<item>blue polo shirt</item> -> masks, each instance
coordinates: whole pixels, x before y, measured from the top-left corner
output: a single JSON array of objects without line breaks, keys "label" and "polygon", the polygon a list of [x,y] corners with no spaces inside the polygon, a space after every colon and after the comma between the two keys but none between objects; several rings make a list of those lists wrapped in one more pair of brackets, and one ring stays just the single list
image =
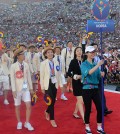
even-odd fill
[{"label": "blue polo shirt", "polygon": [[95,72],[90,75],[89,76],[89,71],[94,67],[97,65],[93,62],[92,64],[86,60],[86,61],[83,62],[80,67],[81,69],[82,77],[83,89],[93,89],[98,88],[99,81],[101,76],[100,73],[100,69],[98,68]]}]

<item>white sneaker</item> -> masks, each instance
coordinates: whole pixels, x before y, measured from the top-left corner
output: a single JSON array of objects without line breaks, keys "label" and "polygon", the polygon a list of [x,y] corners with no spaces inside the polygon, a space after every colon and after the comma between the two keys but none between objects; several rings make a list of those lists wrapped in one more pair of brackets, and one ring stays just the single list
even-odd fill
[{"label": "white sneaker", "polygon": [[9,103],[7,99],[5,99],[4,102],[5,105],[8,105]]},{"label": "white sneaker", "polygon": [[33,131],[34,129],[29,122],[26,123],[25,121],[24,127],[28,129],[29,131]]},{"label": "white sneaker", "polygon": [[67,96],[61,95],[61,99],[64,100],[69,100],[65,97]]},{"label": "white sneaker", "polygon": [[23,129],[22,128],[22,122],[18,122],[17,126],[17,130]]}]

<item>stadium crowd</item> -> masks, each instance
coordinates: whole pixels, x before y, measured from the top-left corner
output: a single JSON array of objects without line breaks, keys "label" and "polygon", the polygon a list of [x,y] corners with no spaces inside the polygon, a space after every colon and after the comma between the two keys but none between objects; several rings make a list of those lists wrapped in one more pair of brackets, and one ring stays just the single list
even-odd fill
[{"label": "stadium crowd", "polygon": [[[0,17],[1,17],[0,24],[0,31],[5,33],[4,34],[5,38],[5,42],[16,45],[19,42],[35,42],[38,35],[43,36],[43,37],[48,39],[48,40],[54,37],[58,38],[58,40],[62,43],[60,44],[66,45],[66,44],[68,40],[72,40],[76,46],[79,42],[80,35],[81,36],[86,33],[86,24],[88,19],[94,19],[91,14],[91,9],[90,5],[92,4],[93,0],[88,0],[84,1],[76,0],[72,1],[68,0],[52,0],[48,2],[30,2],[26,2],[20,3],[18,2],[17,4],[10,7],[10,5],[0,4],[0,8],[1,12]],[[120,45],[115,42],[119,43],[120,27],[120,22],[119,18],[120,13],[119,8],[119,0],[113,0],[115,1],[110,1],[111,9],[110,16],[109,14],[109,19],[111,19],[115,20],[115,29],[114,33],[104,33],[104,46],[108,45],[112,46],[116,46]],[[98,44],[99,42],[99,34],[96,33],[91,36],[90,40],[92,43],[95,38]]]}]

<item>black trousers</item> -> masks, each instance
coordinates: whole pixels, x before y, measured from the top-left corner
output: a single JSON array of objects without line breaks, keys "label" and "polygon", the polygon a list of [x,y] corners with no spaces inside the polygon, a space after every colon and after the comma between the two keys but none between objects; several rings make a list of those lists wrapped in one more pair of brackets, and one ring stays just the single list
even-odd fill
[{"label": "black trousers", "polygon": [[51,83],[51,79],[49,82],[49,86],[48,90],[45,91],[45,94],[47,94],[51,97],[52,101],[51,105],[49,106],[48,107],[46,111],[46,112],[50,114],[50,120],[54,120],[54,107],[56,99],[57,90],[55,86],[55,84]]},{"label": "black trousers", "polygon": [[84,118],[85,124],[89,124],[91,122],[89,122],[91,110],[92,101],[93,101],[96,107],[97,113],[97,123],[102,123],[102,107],[100,98],[99,91],[98,89],[83,89],[82,92],[83,99],[85,107],[85,113]]}]

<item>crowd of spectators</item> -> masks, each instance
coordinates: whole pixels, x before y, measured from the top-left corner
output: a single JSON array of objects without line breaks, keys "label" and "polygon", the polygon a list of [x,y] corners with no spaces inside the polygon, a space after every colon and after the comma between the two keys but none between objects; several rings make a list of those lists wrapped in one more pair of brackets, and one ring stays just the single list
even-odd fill
[{"label": "crowd of spectators", "polygon": [[[85,33],[85,29],[87,22],[88,19],[94,19],[91,13],[91,7],[90,5],[92,4],[93,0],[46,0],[39,2],[41,0],[35,0],[35,3],[31,0],[27,1],[29,2],[19,2],[19,1],[13,5],[13,3],[8,5],[4,3],[0,3],[0,12],[1,10],[0,19],[0,31],[4,32],[5,40],[6,42],[15,44],[18,42],[35,42],[38,35],[40,35],[44,36],[44,38],[50,39],[53,37],[57,37],[60,42],[60,43],[65,45],[68,40],[72,40],[76,46],[77,44],[78,46],[80,35],[81,35]],[[104,39],[103,37],[105,44],[106,44],[114,46],[119,45],[118,43],[120,31],[120,20],[119,18],[120,12],[119,8],[120,2],[119,0],[111,0],[110,3],[111,7],[111,11],[109,17],[109,19],[114,19],[115,21],[115,31],[112,33],[104,33]],[[99,34],[95,33],[91,36],[91,42],[96,39],[98,39],[95,41],[99,42]]]},{"label": "crowd of spectators", "polygon": [[[15,44],[22,42],[31,43],[37,43],[36,39],[39,35],[46,39],[50,40],[55,37],[57,38],[57,42],[61,45],[65,46],[68,41],[72,41],[75,46],[79,44],[80,40],[80,37],[84,37],[83,36],[86,32],[86,28],[87,20],[92,19],[94,19],[91,13],[91,7],[90,5],[92,4],[93,0],[44,0],[40,2],[36,0],[34,1],[30,0],[27,2],[18,2],[13,4],[7,4],[0,2],[0,12],[1,10],[0,17],[0,32],[4,32],[4,42],[13,45],[17,45]],[[111,33],[103,33],[103,48],[107,48],[104,51],[104,58],[105,58],[107,62],[106,63],[105,68],[107,72],[106,79],[107,77],[106,82],[111,83],[119,83],[120,79],[120,24],[120,1],[118,0],[110,0],[111,10],[109,17],[109,19],[113,19],[115,22],[115,31]],[[95,42],[99,44],[99,33],[93,33],[90,38],[89,44],[90,43]]]},{"label": "crowd of spectators", "polygon": [[105,61],[104,70],[106,75],[105,76],[105,84],[109,83],[114,84],[120,84],[120,49],[114,48],[107,48],[104,50],[104,54],[103,54]]}]

